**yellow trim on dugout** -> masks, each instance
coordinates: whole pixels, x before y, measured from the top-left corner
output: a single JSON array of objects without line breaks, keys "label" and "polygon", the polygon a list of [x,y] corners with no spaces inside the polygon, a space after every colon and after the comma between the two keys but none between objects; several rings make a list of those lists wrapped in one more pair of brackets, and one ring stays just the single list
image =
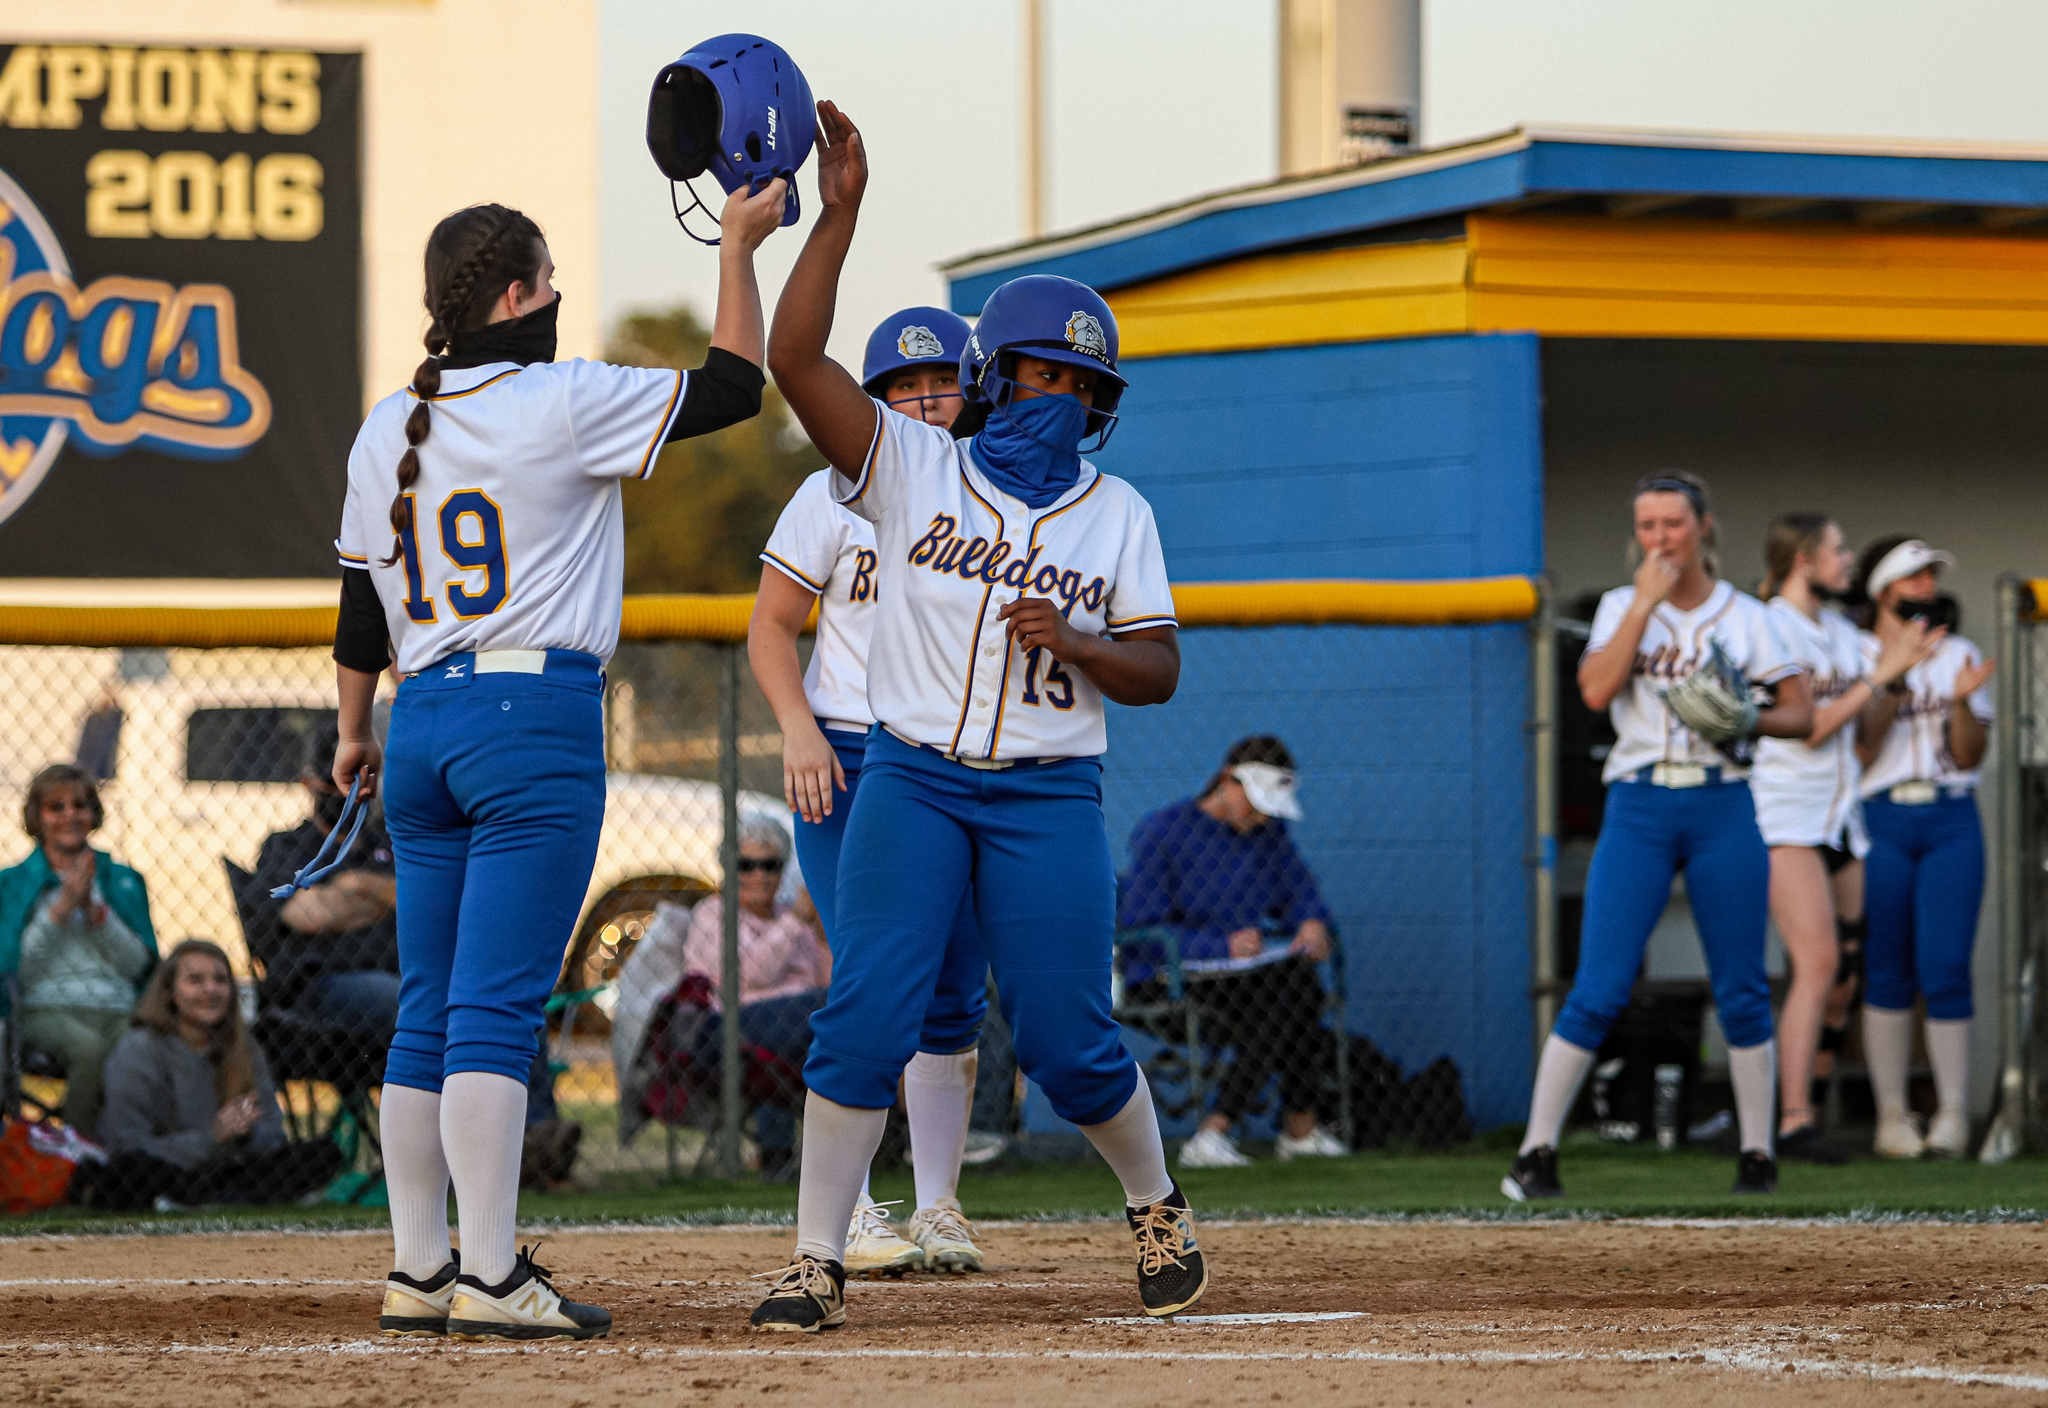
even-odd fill
[{"label": "yellow trim on dugout", "polygon": [[[1172,590],[1181,627],[1317,624],[1411,625],[1476,624],[1525,620],[1537,611],[1537,588],[1527,576],[1416,582],[1329,580],[1178,584]],[[277,648],[329,646],[334,638],[337,608],[205,608],[0,606],[0,646]],[[627,641],[685,640],[743,642],[755,598],[751,595],[633,595],[624,599],[620,636]]]},{"label": "yellow trim on dugout", "polygon": [[1460,238],[1253,257],[1140,285],[1111,294],[1126,357],[1144,357],[1458,333],[1535,332],[1544,336],[2048,344],[2048,241],[2020,234],[1948,229],[1878,229],[1851,224],[1526,215],[1474,216]]}]

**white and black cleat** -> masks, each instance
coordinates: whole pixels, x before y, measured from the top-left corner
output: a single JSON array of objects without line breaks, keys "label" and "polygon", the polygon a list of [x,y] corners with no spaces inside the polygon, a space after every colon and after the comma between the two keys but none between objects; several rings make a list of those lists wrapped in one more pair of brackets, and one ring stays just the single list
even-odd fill
[{"label": "white and black cleat", "polygon": [[1149,1317],[1170,1317],[1185,1310],[1199,1300],[1206,1290],[1208,1275],[1205,1260],[1197,1245],[1188,1201],[1176,1181],[1166,1198],[1146,1209],[1127,1208],[1127,1217],[1137,1245],[1139,1281],[1143,1309]]},{"label": "white and black cleat", "polygon": [[1500,1185],[1503,1195],[1516,1202],[1556,1199],[1564,1196],[1557,1168],[1557,1152],[1553,1146],[1540,1146],[1518,1156]]},{"label": "white and black cleat", "polygon": [[844,1300],[845,1270],[841,1263],[799,1254],[788,1266],[770,1274],[776,1278],[763,1302],[754,1310],[749,1320],[755,1331],[813,1333],[843,1325],[846,1317]]},{"label": "white and black cleat", "polygon": [[578,1340],[604,1337],[612,1327],[612,1316],[601,1308],[564,1299],[548,1280],[551,1273],[531,1260],[532,1248],[525,1248],[517,1256],[512,1272],[500,1283],[488,1286],[468,1274],[458,1276],[446,1323],[449,1337],[472,1341],[511,1340],[519,1341]]},{"label": "white and black cleat", "polygon": [[451,1260],[430,1277],[416,1278],[394,1270],[388,1273],[379,1321],[379,1332],[388,1337],[439,1337],[447,1334],[447,1320],[459,1273],[459,1253],[451,1253]]}]

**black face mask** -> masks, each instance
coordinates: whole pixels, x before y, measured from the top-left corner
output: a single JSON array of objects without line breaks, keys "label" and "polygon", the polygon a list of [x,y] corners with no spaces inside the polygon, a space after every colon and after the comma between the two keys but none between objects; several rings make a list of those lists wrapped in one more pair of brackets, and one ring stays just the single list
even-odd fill
[{"label": "black face mask", "polygon": [[344,794],[322,791],[314,795],[314,814],[323,830],[331,831],[341,818],[345,806],[346,798]]},{"label": "black face mask", "polygon": [[485,327],[456,335],[442,364],[444,371],[504,362],[524,365],[554,361],[557,345],[557,323],[561,297],[559,293],[550,302],[520,317],[491,324]]}]

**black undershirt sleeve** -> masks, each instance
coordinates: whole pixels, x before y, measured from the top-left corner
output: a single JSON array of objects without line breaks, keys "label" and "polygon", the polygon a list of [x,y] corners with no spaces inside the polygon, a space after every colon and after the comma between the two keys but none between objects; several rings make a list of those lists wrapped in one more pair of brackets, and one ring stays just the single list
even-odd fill
[{"label": "black undershirt sleeve", "polygon": [[710,433],[747,420],[760,413],[765,377],[760,367],[722,348],[710,348],[704,365],[689,373],[683,401],[665,437],[667,443]]},{"label": "black undershirt sleeve", "polygon": [[342,666],[365,673],[380,673],[391,663],[389,627],[369,570],[344,567],[333,658]]}]

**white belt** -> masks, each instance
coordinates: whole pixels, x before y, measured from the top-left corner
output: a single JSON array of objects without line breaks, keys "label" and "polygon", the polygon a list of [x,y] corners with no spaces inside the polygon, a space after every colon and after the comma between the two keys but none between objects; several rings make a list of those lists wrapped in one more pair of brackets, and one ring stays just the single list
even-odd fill
[{"label": "white belt", "polygon": [[1674,789],[1690,789],[1706,785],[1710,779],[1707,765],[1686,763],[1666,763],[1653,764],[1650,780],[1652,785]]},{"label": "white belt", "polygon": [[995,760],[972,758],[949,752],[937,747],[920,743],[906,736],[888,725],[882,725],[885,730],[900,741],[914,748],[939,754],[947,760],[975,770],[988,771],[1000,771],[1023,765],[1032,765],[1051,760],[1045,759]]},{"label": "white belt", "polygon": [[544,674],[547,658],[547,650],[501,649],[474,652],[473,674],[506,673]]},{"label": "white belt", "polygon": [[832,719],[820,719],[822,729],[848,733],[866,734],[869,730],[869,726],[855,722]]},{"label": "white belt", "polygon": [[1945,796],[1951,799],[1969,797],[1972,789],[1964,785],[1942,785],[1923,779],[1903,782],[1890,788],[1885,795],[1893,804],[1913,806],[1931,804]]}]

